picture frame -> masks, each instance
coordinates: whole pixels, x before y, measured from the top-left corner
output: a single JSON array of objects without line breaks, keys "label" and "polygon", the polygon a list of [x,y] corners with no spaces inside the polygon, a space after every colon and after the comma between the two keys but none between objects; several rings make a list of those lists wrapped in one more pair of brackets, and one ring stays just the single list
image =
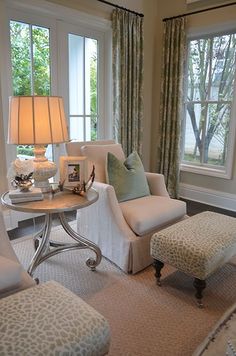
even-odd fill
[{"label": "picture frame", "polygon": [[60,181],[64,183],[64,187],[71,187],[71,188],[75,187],[79,184],[81,184],[86,180],[87,174],[87,161],[85,156],[61,156],[60,159]]}]

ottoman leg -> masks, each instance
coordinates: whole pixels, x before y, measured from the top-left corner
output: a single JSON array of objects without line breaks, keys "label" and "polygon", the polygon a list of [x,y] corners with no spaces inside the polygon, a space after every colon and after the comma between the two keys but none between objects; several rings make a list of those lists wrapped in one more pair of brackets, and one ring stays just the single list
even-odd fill
[{"label": "ottoman leg", "polygon": [[206,283],[205,280],[201,280],[197,278],[195,278],[193,284],[196,289],[195,297],[197,298],[197,303],[199,308],[202,308],[203,307],[202,298],[202,292],[205,288],[206,287]]},{"label": "ottoman leg", "polygon": [[155,269],[156,270],[155,275],[157,281],[157,285],[161,286],[161,284],[160,280],[161,274],[160,272],[164,265],[164,263],[158,260],[154,259],[153,266]]}]

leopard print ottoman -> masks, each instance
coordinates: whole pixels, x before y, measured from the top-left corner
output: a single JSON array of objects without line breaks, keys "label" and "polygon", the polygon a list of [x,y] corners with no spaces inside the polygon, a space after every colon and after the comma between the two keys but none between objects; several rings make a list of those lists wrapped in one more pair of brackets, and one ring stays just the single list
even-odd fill
[{"label": "leopard print ottoman", "polygon": [[39,355],[56,356],[69,355],[97,356],[107,354],[109,349],[110,335],[109,326],[104,317],[77,296],[56,282],[51,281],[14,294],[8,297],[0,299],[0,356],[41,356]]},{"label": "leopard print ottoman", "polygon": [[197,291],[196,296],[199,306],[202,307],[202,291],[206,286],[205,279],[230,260],[236,253],[236,220],[235,218],[212,212],[207,211],[202,213],[198,214],[164,229],[154,234],[151,239],[151,255],[154,259],[154,266],[156,270],[155,275],[157,279],[157,284],[160,284],[161,270],[165,263],[169,264],[181,271],[195,278],[194,285]]}]

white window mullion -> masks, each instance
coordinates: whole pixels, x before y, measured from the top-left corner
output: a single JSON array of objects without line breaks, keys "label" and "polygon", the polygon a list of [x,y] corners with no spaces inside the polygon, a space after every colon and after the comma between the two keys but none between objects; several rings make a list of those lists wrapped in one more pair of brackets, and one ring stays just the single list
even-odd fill
[{"label": "white window mullion", "polygon": [[86,128],[86,64],[85,47],[85,37],[83,37],[83,95],[84,93],[83,100],[83,133],[84,141],[86,141],[86,135],[87,137]]},{"label": "white window mullion", "polygon": [[29,26],[30,32],[29,30],[30,38],[30,55],[31,71],[31,95],[34,95],[34,64],[33,47],[32,28],[32,24],[29,24]]}]

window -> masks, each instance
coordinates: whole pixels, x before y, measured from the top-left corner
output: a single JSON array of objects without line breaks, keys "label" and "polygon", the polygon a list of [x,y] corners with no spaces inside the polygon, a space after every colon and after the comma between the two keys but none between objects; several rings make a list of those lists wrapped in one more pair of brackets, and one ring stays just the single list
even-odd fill
[{"label": "window", "polygon": [[[67,9],[66,16],[64,7],[56,6],[56,13],[54,4],[49,4],[45,10],[49,16],[40,16],[41,2],[36,0],[31,4],[36,6],[34,14],[27,12],[28,1],[21,0],[20,10],[9,8],[8,17],[9,48],[10,72],[5,82],[11,82],[8,93],[6,93],[6,102],[9,95],[61,95],[64,100],[65,109],[68,120],[70,139],[75,140],[87,140],[105,139],[112,137],[111,106],[111,33],[110,22],[98,19],[92,16],[77,12],[75,17],[75,11]],[[46,153],[48,159],[52,159],[57,163],[59,156],[65,153],[62,145],[48,145]],[[21,158],[29,158],[33,156],[33,147],[29,145],[17,146],[17,156]],[[15,147],[7,147],[8,165],[15,157]],[[8,113],[5,107],[6,115],[7,119]],[[25,7],[25,12],[21,11]]]},{"label": "window", "polygon": [[111,105],[112,101],[111,94],[111,42],[110,31],[106,36],[103,32],[90,28],[90,29],[72,24],[61,22],[58,25],[60,40],[58,44],[58,48],[60,55],[58,58],[58,63],[60,74],[58,78],[60,92],[65,101],[65,108],[68,114],[70,140],[87,141],[108,138],[112,137]]},{"label": "window", "polygon": [[[112,137],[112,123],[110,119],[112,110],[111,69],[111,46],[112,40],[111,21],[62,6],[38,0],[27,0],[15,1],[0,1],[1,26],[0,49],[1,85],[4,89],[1,93],[2,110],[4,121],[4,134],[2,131],[2,140],[7,141],[8,115],[8,97],[12,95],[27,95],[31,94],[46,95],[62,95],[68,122],[73,126],[73,115],[78,116],[77,127],[75,133],[71,127],[71,136],[78,140],[81,132],[78,123],[83,121],[82,130],[87,139],[107,139]],[[70,35],[75,35],[74,39],[83,42],[83,46],[77,47],[74,52],[79,51],[77,57],[83,59],[84,67],[84,74],[81,70],[77,62],[77,69],[81,75],[76,78],[73,84],[71,61],[75,60],[72,50],[69,59],[69,45]],[[7,167],[15,160],[16,155],[27,158],[32,154],[32,147],[28,146],[17,148],[13,145],[6,145],[6,155]],[[83,98],[83,102],[78,104],[79,111],[72,112],[73,108],[73,85],[76,89],[75,83],[77,79],[78,89],[82,89],[81,80],[83,81],[83,87],[86,94]],[[46,154],[50,160],[52,153],[49,148],[53,149],[53,159],[58,165],[60,156],[65,154],[64,145],[48,145]],[[22,214],[11,211],[13,227],[17,221],[31,216],[27,213]],[[3,168],[2,177],[7,176],[7,169]],[[81,100],[81,93],[77,91],[77,99]],[[59,172],[55,179],[59,180]]]},{"label": "window", "polygon": [[185,105],[185,122],[183,129],[182,169],[194,171],[199,173],[225,177],[229,178],[231,173],[230,169],[232,165],[233,142],[235,127],[234,102],[233,104],[235,81],[236,33],[227,33],[229,34],[214,35],[190,40],[188,44],[187,73],[187,79]]}]

